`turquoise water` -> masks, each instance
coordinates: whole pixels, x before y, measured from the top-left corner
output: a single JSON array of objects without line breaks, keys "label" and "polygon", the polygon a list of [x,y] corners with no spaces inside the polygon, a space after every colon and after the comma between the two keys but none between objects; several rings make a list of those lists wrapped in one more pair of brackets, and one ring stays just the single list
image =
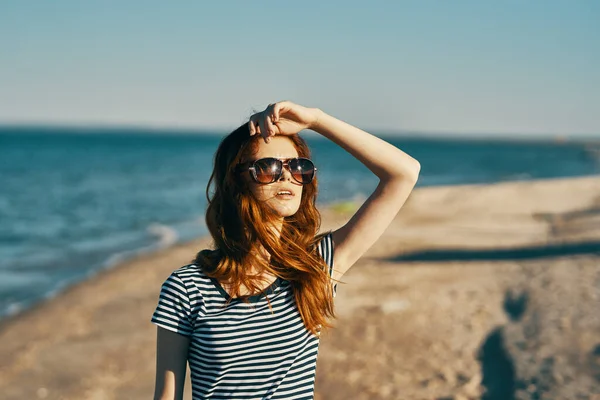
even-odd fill
[{"label": "turquoise water", "polygon": [[[165,131],[35,128],[5,128],[0,129],[0,318],[16,313],[72,284],[137,253],[193,238],[206,233],[204,223],[205,191],[212,166],[212,157],[223,134],[209,132],[197,135]],[[600,170],[598,159],[580,143],[516,142],[405,138],[384,138],[421,161],[422,168],[418,186],[490,182],[598,174]],[[330,202],[368,196],[377,184],[377,178],[360,163],[338,146],[326,139],[305,135],[313,152],[313,159],[319,169],[319,206]]]}]

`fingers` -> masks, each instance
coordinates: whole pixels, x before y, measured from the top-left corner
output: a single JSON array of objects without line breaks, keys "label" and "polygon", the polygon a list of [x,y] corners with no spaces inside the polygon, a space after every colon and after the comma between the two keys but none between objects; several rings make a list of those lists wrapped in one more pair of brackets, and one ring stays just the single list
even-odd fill
[{"label": "fingers", "polygon": [[267,108],[265,111],[265,116],[268,136],[274,136],[277,134],[278,130],[276,126],[276,121],[274,115],[274,109],[275,103],[271,103]]},{"label": "fingers", "polygon": [[263,114],[259,119],[258,121],[260,132],[266,143],[268,143],[268,136],[269,136],[266,124],[266,119]]},{"label": "fingers", "polygon": [[279,122],[280,113],[285,109],[287,101],[285,102],[272,103],[263,111],[255,114],[251,116],[249,122],[248,121],[249,127],[250,135],[260,134],[267,144],[270,142],[270,137],[277,135],[279,128],[275,125]]},{"label": "fingers", "polygon": [[276,128],[272,121],[272,117],[269,115],[265,115],[266,129],[266,136],[267,144],[269,141],[269,137],[271,136],[275,136],[276,132]]},{"label": "fingers", "polygon": [[279,118],[281,112],[284,108],[286,104],[285,103],[287,102],[279,102],[273,105],[272,115],[275,122],[276,122],[280,119]]},{"label": "fingers", "polygon": [[248,123],[250,133],[250,137],[256,134],[261,134],[260,128],[258,122],[259,120],[258,113],[251,116],[250,119]]}]

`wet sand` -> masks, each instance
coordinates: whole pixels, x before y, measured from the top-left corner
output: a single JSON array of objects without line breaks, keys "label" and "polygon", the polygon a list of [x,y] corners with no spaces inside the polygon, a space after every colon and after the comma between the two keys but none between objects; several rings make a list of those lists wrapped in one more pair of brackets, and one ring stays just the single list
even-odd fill
[{"label": "wet sand", "polygon": [[[600,388],[600,177],[579,178],[477,185],[417,188],[390,227],[370,251],[349,270],[338,286],[336,329],[323,332],[317,370],[315,399],[476,399],[591,398]],[[202,238],[133,259],[71,288],[55,298],[0,324],[0,391],[2,399],[152,399],[154,381],[156,327],[149,322],[158,298],[159,286],[171,271],[189,262],[198,250],[207,247],[209,238]],[[323,230],[334,229],[348,220],[355,208],[351,203],[323,209]],[[188,380],[186,399],[192,398]]]}]

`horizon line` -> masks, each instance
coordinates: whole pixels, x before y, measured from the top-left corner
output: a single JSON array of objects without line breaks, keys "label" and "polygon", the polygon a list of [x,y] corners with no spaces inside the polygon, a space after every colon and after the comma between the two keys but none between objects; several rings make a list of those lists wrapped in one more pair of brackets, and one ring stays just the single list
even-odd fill
[{"label": "horizon line", "polygon": [[[143,131],[148,134],[171,133],[194,135],[219,135],[226,134],[238,128],[190,126],[182,126],[138,123],[84,122],[45,122],[33,121],[29,122],[19,121],[12,122],[6,121],[0,121],[0,129],[24,129],[59,130],[57,129],[74,130],[101,131],[107,133],[118,130],[123,131],[138,132]],[[437,130],[409,130],[371,129],[358,127],[364,131],[387,137],[398,137],[425,138],[448,139],[458,138],[479,139],[485,140],[490,139],[524,140],[571,141],[575,140],[592,141],[600,141],[600,133],[549,133],[545,132],[527,133],[511,133],[496,131],[463,131]],[[319,133],[309,130],[302,131],[320,138]]]}]

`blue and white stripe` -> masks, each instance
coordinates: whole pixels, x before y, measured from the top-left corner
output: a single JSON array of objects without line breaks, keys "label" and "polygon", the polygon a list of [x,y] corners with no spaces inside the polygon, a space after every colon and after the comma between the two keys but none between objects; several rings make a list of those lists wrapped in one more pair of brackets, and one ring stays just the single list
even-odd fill
[{"label": "blue and white stripe", "polygon": [[[158,304],[151,321],[160,327],[190,337],[188,357],[191,373],[193,399],[313,399],[316,365],[320,337],[312,334],[305,328],[296,306],[290,283],[279,278],[266,293],[274,312],[269,309],[266,298],[256,298],[250,305],[235,299],[225,307],[227,299],[211,279],[194,263],[174,270],[162,285]],[[330,276],[333,271],[333,242],[330,233],[319,242],[318,250],[329,267]]]}]

